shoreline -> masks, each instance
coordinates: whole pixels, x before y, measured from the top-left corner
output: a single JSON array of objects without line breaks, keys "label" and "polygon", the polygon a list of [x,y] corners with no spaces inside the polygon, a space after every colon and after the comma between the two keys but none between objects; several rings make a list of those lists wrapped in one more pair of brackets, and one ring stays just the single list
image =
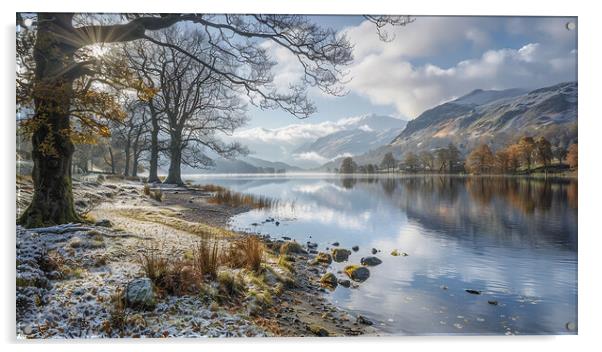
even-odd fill
[{"label": "shoreline", "polygon": [[[163,200],[159,202],[144,195],[142,182],[108,178],[103,181],[74,181],[74,195],[78,212],[88,210],[87,217],[92,224],[83,224],[80,230],[61,233],[36,233],[17,227],[17,259],[28,265],[17,264],[17,334],[19,338],[161,337],[244,336],[333,336],[380,335],[374,327],[329,303],[324,296],[327,291],[320,283],[320,278],[327,270],[327,265],[309,265],[316,255],[306,248],[301,251],[286,254],[284,264],[278,250],[286,241],[262,238],[266,251],[262,272],[259,276],[242,271],[247,289],[246,294],[224,303],[205,293],[179,296],[167,295],[158,298],[154,309],[142,311],[127,308],[125,328],[120,331],[111,326],[112,296],[130,282],[144,275],[137,260],[152,242],[169,255],[185,256],[200,238],[197,229],[203,223],[203,229],[221,229],[235,234],[221,238],[226,244],[248,234],[224,229],[232,216],[248,211],[251,207],[207,203],[210,193],[190,187],[160,186]],[[66,274],[48,270],[42,265],[49,253],[58,253],[64,262]],[[25,201],[30,191],[25,180],[18,185],[18,200]],[[206,285],[210,292],[219,286],[211,282]],[[269,303],[257,299],[262,295],[269,296]],[[284,287],[276,293],[274,287]]]}]

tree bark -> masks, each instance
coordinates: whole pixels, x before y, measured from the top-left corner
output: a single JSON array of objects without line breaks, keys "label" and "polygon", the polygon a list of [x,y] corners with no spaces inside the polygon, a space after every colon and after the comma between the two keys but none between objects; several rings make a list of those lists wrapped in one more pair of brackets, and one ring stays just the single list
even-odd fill
[{"label": "tree bark", "polygon": [[169,171],[168,176],[164,183],[168,184],[172,184],[183,185],[184,184],[181,178],[181,165],[182,155],[181,151],[182,151],[181,135],[176,132],[172,134],[170,142],[170,160]]},{"label": "tree bark", "polygon": [[70,76],[69,69],[75,66],[72,47],[60,43],[54,36],[50,28],[52,21],[44,21],[55,15],[61,21],[71,21],[71,16],[59,14],[39,14],[40,23],[34,50],[34,59],[36,64],[34,98],[36,128],[32,136],[32,158],[34,164],[32,174],[34,188],[33,201],[17,221],[26,227],[40,227],[81,221],[74,208],[71,179],[71,169],[74,146],[69,135],[64,132],[70,130],[69,110],[72,96],[74,77]]},{"label": "tree bark", "polygon": [[151,183],[154,182],[160,182],[158,175],[158,159],[159,149],[158,142],[159,126],[158,115],[154,109],[152,105],[149,106],[151,112],[151,125],[152,123],[151,136],[150,161],[149,166],[149,176],[147,182]]}]

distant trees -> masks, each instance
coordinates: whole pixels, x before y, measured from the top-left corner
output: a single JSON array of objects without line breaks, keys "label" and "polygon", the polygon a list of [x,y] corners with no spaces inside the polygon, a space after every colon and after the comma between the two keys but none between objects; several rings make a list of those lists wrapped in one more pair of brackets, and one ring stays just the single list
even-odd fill
[{"label": "distant trees", "polygon": [[352,157],[346,157],[342,160],[340,168],[340,173],[347,174],[351,174],[356,172],[357,168],[357,164],[353,161]]},{"label": "distant trees", "polygon": [[[524,136],[519,139],[517,143],[512,144],[500,149],[494,153],[487,144],[483,144],[478,146],[471,151],[468,156],[465,165],[468,172],[475,174],[494,173],[511,174],[519,172],[531,173],[535,165],[542,167],[546,176],[555,157],[560,165],[565,158],[571,168],[577,168],[577,148],[576,144],[572,145],[568,152],[559,147],[553,148],[548,140],[542,136],[535,138],[528,136]],[[571,148],[573,148],[573,153],[571,156]]]},{"label": "distant trees", "polygon": [[547,174],[549,166],[553,157],[552,148],[550,142],[542,136],[535,141],[535,148],[536,156],[537,160],[543,164],[545,174]]},{"label": "distant trees", "polygon": [[426,150],[419,153],[418,157],[424,169],[429,171],[433,171],[434,169],[435,162],[435,158],[433,154],[429,151],[426,151]]},{"label": "distant trees", "polygon": [[519,140],[518,145],[518,150],[521,161],[527,166],[527,172],[530,172],[533,161],[535,154],[534,154],[536,147],[535,141],[534,141],[533,137],[528,136],[524,136]]},{"label": "distant trees", "polygon": [[570,145],[568,151],[566,158],[568,164],[570,168],[575,169],[577,168],[578,164],[578,146],[576,143]]},{"label": "distant trees", "polygon": [[449,143],[449,145],[445,148],[440,148],[435,151],[435,158],[439,166],[439,171],[443,171],[452,172],[458,167],[462,160],[462,154],[458,149],[453,143]]},{"label": "distant trees", "polygon": [[479,174],[488,173],[494,170],[495,163],[496,159],[493,153],[487,144],[481,144],[473,150],[468,156],[466,160],[466,170],[474,174]]},{"label": "distant trees", "polygon": [[418,156],[414,153],[410,151],[411,152],[407,152],[404,158],[404,163],[405,169],[411,171],[409,172],[414,172],[418,170],[420,163]]},{"label": "distant trees", "polygon": [[392,153],[393,152],[389,152],[384,155],[382,160],[380,164],[380,167],[387,170],[387,172],[390,172],[390,170],[395,168],[397,162]]}]

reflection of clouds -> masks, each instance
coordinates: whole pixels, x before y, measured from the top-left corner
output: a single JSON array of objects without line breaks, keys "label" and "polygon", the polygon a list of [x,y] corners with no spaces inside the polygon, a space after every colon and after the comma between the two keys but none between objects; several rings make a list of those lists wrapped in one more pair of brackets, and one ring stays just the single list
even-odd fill
[{"label": "reflection of clouds", "polygon": [[[274,235],[286,234],[301,241],[309,235],[323,247],[336,240],[343,246],[360,245],[360,251],[351,255],[349,262],[356,263],[374,247],[381,250],[377,255],[384,263],[370,269],[372,276],[357,289],[338,288],[330,297],[340,305],[386,324],[387,331],[398,333],[477,332],[504,333],[507,326],[514,332],[549,333],[563,333],[566,321],[576,321],[576,254],[561,236],[565,228],[574,231],[572,219],[567,224],[562,220],[575,215],[564,214],[562,194],[552,193],[551,201],[546,197],[530,214],[508,202],[502,191],[475,201],[474,194],[468,194],[464,182],[423,184],[417,180],[404,180],[394,187],[384,188],[381,182],[358,182],[351,188],[343,188],[337,180],[303,179],[287,179],[287,182],[256,184],[240,191],[294,201],[294,207],[287,203],[269,211],[252,211],[235,217],[240,224],[245,225],[263,220],[271,214],[296,220],[285,221],[277,228],[269,222],[259,230]],[[391,257],[390,252],[394,249],[409,253],[409,257]],[[468,288],[482,290],[483,294],[478,296],[467,294],[464,290]],[[500,306],[487,305],[487,299],[500,300]],[[332,268],[336,272],[348,263],[335,263]],[[461,324],[464,329],[458,330],[453,324]],[[548,237],[546,229],[555,233]],[[444,284],[449,290],[440,289]]]}]

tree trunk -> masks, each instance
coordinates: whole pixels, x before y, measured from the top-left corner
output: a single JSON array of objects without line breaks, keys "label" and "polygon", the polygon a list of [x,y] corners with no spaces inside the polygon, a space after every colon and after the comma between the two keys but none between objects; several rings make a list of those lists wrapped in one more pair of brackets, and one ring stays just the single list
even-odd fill
[{"label": "tree trunk", "polygon": [[125,161],[124,172],[124,176],[129,176],[130,157],[130,151],[129,140],[126,144],[125,149]]},{"label": "tree trunk", "polygon": [[111,146],[108,147],[108,148],[110,156],[111,166],[111,173],[114,174],[115,174],[115,164],[114,155]]},{"label": "tree trunk", "polygon": [[148,183],[156,182],[160,182],[158,175],[158,160],[159,148],[158,144],[159,124],[158,117],[152,106],[150,106],[151,112],[151,121],[152,125],[151,134],[151,139],[150,158]]},{"label": "tree trunk", "polygon": [[74,78],[70,77],[69,70],[74,66],[73,49],[59,44],[50,30],[51,22],[45,17],[62,16],[55,14],[40,15],[40,23],[34,50],[34,59],[36,64],[35,75],[34,102],[35,108],[34,121],[38,122],[32,136],[32,157],[34,164],[32,174],[34,192],[31,204],[17,221],[26,227],[40,227],[82,221],[75,211],[72,192],[71,171],[72,156],[74,151],[74,146],[68,134],[63,132],[70,129],[69,112]]},{"label": "tree trunk", "polygon": [[168,176],[164,183],[168,184],[172,184],[183,185],[181,177],[181,135],[177,133],[173,133],[171,137],[170,144],[170,160],[169,171]]}]

